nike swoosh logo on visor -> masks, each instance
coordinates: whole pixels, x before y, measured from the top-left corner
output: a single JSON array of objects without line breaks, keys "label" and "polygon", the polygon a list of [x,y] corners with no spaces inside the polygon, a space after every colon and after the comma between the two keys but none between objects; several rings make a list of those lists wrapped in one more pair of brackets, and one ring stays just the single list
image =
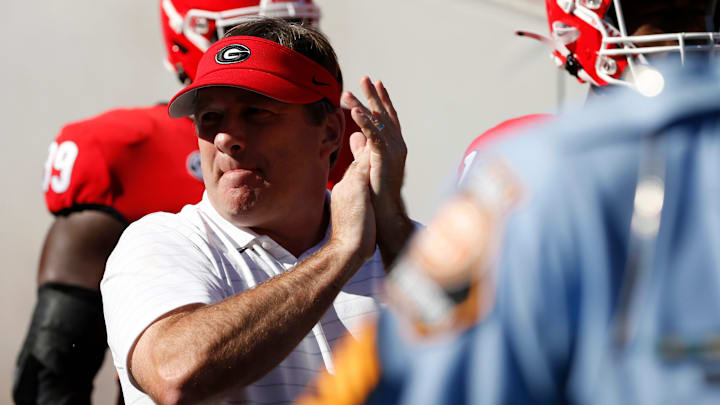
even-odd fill
[{"label": "nike swoosh logo on visor", "polygon": [[322,86],[328,86],[331,84],[327,83],[318,81],[313,75],[312,79],[312,83],[315,85]]}]

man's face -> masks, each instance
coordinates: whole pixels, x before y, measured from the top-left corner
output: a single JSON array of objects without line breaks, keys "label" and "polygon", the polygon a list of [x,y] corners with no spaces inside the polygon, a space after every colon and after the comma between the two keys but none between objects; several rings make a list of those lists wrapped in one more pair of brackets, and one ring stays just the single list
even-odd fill
[{"label": "man's face", "polygon": [[328,146],[326,125],[311,125],[303,105],[283,103],[250,91],[229,87],[210,87],[199,90],[194,114],[198,135],[204,181],[211,202],[222,216],[239,226],[267,228],[282,227],[287,219],[302,212],[305,204],[316,204],[317,198],[309,198],[324,192],[329,166],[329,155],[336,146]]}]

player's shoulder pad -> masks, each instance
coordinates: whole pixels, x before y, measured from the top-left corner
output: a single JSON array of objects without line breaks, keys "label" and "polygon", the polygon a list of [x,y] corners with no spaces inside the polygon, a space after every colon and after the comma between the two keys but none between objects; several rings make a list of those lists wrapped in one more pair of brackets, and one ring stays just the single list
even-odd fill
[{"label": "player's shoulder pad", "polygon": [[134,143],[140,141],[152,131],[158,107],[142,107],[127,109],[120,108],[107,111],[91,118],[70,123],[64,126],[56,139],[59,142],[67,140],[92,140],[100,144]]}]

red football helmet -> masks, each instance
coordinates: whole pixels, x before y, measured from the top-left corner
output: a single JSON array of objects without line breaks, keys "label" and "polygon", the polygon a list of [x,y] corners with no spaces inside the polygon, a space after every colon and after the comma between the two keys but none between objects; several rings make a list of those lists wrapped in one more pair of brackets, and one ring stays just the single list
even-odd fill
[{"label": "red football helmet", "polygon": [[[648,35],[630,35],[627,31],[620,0],[546,0],[546,9],[551,38],[544,38],[538,35],[519,31],[519,35],[529,36],[549,43],[553,48],[553,58],[560,67],[564,68],[583,82],[589,82],[597,87],[612,84],[624,85],[637,88],[638,72],[647,70],[642,67],[648,63],[645,56],[659,53],[678,52],[683,63],[688,51],[710,51],[720,49],[720,33],[711,31],[718,29],[713,26],[716,12],[715,0],[709,2],[706,20],[709,32],[671,33]],[[643,47],[637,44],[655,44]],[[624,72],[629,65],[629,72]]]},{"label": "red football helmet", "polygon": [[194,79],[197,65],[204,51],[214,42],[223,37],[225,32],[248,17],[263,16],[276,17],[306,21],[311,24],[317,24],[320,17],[320,9],[309,0],[160,0],[160,14],[167,51],[166,62],[167,68],[176,73],[182,82],[188,83]]}]

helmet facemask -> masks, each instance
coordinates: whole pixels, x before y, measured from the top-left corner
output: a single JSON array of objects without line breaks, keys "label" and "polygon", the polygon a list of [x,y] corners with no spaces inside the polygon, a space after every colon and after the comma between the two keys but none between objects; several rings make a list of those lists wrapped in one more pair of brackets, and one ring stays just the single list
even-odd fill
[{"label": "helmet facemask", "polygon": [[[679,57],[679,61],[683,65],[691,53],[704,52],[712,55],[720,49],[720,33],[714,32],[715,28],[714,18],[717,0],[710,1],[704,17],[704,32],[686,32],[688,27],[681,27],[683,32],[668,32],[639,35],[632,35],[638,32],[629,33],[621,0],[615,0],[609,9],[608,16],[605,20],[613,29],[605,32],[602,38],[601,46],[598,52],[598,63],[596,67],[599,76],[608,83],[636,87],[639,75],[647,71],[648,60],[659,55],[674,55]],[[620,78],[613,77],[604,64],[611,60],[615,60],[618,56],[626,59],[629,70]],[[634,17],[640,20],[643,18]],[[612,26],[613,21],[616,25]]]},{"label": "helmet facemask", "polygon": [[[518,34],[541,40],[554,47],[553,54],[556,63],[574,75],[582,82],[588,82],[595,86],[604,86],[609,84],[626,86],[638,89],[639,77],[652,70],[647,60],[657,55],[675,54],[683,64],[690,53],[705,52],[713,54],[720,48],[720,33],[714,32],[717,19],[716,0],[712,0],[702,9],[705,32],[667,32],[642,35],[629,35],[626,17],[621,0],[546,0],[546,7],[551,36],[547,38],[524,32]],[[665,13],[677,13],[677,8],[661,0],[652,1],[633,0],[625,5],[631,12],[633,34],[640,32],[636,28],[657,17],[643,12],[655,8],[660,9]],[[647,3],[635,9],[640,3]],[[650,6],[645,11],[642,6]]]}]

